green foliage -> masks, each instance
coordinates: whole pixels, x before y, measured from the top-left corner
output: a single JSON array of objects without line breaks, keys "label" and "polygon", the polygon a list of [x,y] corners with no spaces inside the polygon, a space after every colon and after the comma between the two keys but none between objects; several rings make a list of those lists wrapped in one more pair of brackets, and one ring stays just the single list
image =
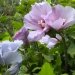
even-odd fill
[{"label": "green foliage", "polygon": [[53,71],[53,70],[52,66],[48,63],[47,62],[45,63],[44,64],[40,72],[39,71],[39,75],[55,75]]},{"label": "green foliage", "polygon": [[49,3],[51,3],[51,0],[45,0]]},{"label": "green foliage", "polygon": [[[30,9],[32,4],[36,1],[34,0],[22,0],[20,5],[20,0],[1,0],[0,3],[0,34],[4,35],[2,36],[4,37],[1,36],[0,38],[1,40],[5,37],[3,36],[7,36],[3,34],[5,34],[6,31],[11,37],[12,37],[16,31],[18,31],[23,25],[23,18],[26,13],[29,12]],[[5,40],[6,40],[6,39],[5,38]]]},{"label": "green foliage", "polygon": [[68,52],[72,58],[73,57],[75,56],[75,44],[73,43],[72,42],[68,49]]},{"label": "green foliage", "polygon": [[[20,51],[22,53],[23,57],[23,61],[20,68],[19,75],[39,75],[37,74],[42,75],[66,75],[70,74],[71,75],[75,75],[75,66],[74,68],[75,64],[75,25],[63,31],[64,35],[65,38],[68,51],[68,58],[69,72],[66,73],[65,71],[65,67],[64,56],[66,56],[62,53],[64,53],[64,46],[62,44],[63,42],[61,41],[53,48],[49,50],[45,45],[40,45],[42,44],[35,42],[36,43],[31,43],[27,48],[26,46],[21,48]],[[31,5],[32,5],[36,2],[41,2],[44,0],[21,0],[21,2],[20,4],[20,0],[0,0],[0,41],[7,40],[13,40],[12,38],[15,33],[16,32],[22,27],[24,23],[23,24],[24,15],[28,13],[31,9]],[[53,5],[56,4],[61,4],[65,6],[68,5],[74,7],[75,7],[75,0],[48,0],[46,1]],[[2,69],[3,66],[0,66],[0,73],[1,75],[3,71],[4,73],[4,68]],[[55,32],[52,31],[52,34],[49,35],[54,36]]]}]

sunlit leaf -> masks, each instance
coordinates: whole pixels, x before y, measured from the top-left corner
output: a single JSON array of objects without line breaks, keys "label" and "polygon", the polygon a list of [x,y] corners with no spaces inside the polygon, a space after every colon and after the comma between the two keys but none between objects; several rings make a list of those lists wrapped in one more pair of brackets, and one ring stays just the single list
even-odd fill
[{"label": "sunlit leaf", "polygon": [[45,62],[40,72],[39,71],[39,75],[55,75],[52,67],[50,64],[46,62],[46,64]]},{"label": "sunlit leaf", "polygon": [[72,42],[68,49],[68,53],[72,56],[70,57],[74,57],[75,53],[75,44],[73,43]]}]

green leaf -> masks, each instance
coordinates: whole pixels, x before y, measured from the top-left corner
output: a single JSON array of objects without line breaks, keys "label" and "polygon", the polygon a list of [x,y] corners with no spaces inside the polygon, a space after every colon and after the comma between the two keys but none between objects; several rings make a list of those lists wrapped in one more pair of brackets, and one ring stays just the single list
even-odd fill
[{"label": "green leaf", "polygon": [[72,26],[67,29],[66,29],[64,33],[65,33],[70,37],[73,39],[75,39],[75,25]]},{"label": "green leaf", "polygon": [[53,61],[53,57],[51,56],[47,56],[49,55],[42,54],[42,55],[46,61],[51,62],[52,59]]},{"label": "green leaf", "polygon": [[52,66],[48,63],[47,62],[45,63],[44,64],[40,72],[39,71],[39,75],[55,75],[53,71],[53,70]]},{"label": "green leaf", "polygon": [[21,22],[16,21],[12,21],[12,24],[15,30],[19,30],[22,26],[24,24]]},{"label": "green leaf", "polygon": [[48,3],[51,3],[51,0],[47,0]]},{"label": "green leaf", "polygon": [[62,63],[60,55],[59,54],[57,55],[56,64],[57,66],[61,66]]},{"label": "green leaf", "polygon": [[6,22],[7,20],[7,16],[1,16],[0,18],[0,22]]},{"label": "green leaf", "polygon": [[27,69],[26,66],[21,66],[19,71],[19,75],[28,75],[30,74],[26,74]]},{"label": "green leaf", "polygon": [[22,19],[22,15],[20,13],[16,12],[14,16],[14,20],[15,19],[18,21]]},{"label": "green leaf", "polygon": [[70,57],[74,57],[75,53],[75,44],[73,43],[72,42],[68,49],[68,53],[72,56]]},{"label": "green leaf", "polygon": [[69,75],[65,73],[66,74],[60,74],[63,75]]},{"label": "green leaf", "polygon": [[31,71],[34,72],[37,70],[40,70],[40,67],[36,67]]},{"label": "green leaf", "polygon": [[75,75],[75,69],[72,73],[72,75]]},{"label": "green leaf", "polygon": [[75,39],[75,31],[71,33],[70,34],[69,36],[73,39]]}]

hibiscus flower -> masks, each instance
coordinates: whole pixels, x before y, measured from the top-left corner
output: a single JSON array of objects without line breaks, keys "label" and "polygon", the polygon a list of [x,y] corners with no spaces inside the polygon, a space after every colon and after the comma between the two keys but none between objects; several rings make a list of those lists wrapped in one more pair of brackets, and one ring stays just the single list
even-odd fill
[{"label": "hibiscus flower", "polygon": [[25,16],[24,18],[25,28],[29,30],[28,40],[31,42],[36,41],[37,41],[42,38],[49,29],[51,27],[48,26],[43,18],[44,15],[45,17],[48,13],[52,12],[52,8],[51,8],[50,4],[46,3],[48,2],[43,2],[41,3],[34,3],[36,4],[32,5],[32,8],[30,12],[26,15]]},{"label": "hibiscus flower", "polygon": [[55,5],[52,9],[52,13],[48,13],[47,15],[43,17],[46,23],[51,27],[56,30],[64,29],[74,24],[75,24],[75,9],[69,6],[64,7],[64,6],[57,4],[59,5]]}]

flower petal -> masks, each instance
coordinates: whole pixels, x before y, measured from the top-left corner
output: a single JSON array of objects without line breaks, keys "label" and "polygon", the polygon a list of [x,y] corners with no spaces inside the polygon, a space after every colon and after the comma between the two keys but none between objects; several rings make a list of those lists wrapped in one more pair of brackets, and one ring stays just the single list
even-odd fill
[{"label": "flower petal", "polygon": [[50,25],[53,29],[58,30],[62,28],[65,21],[65,19],[59,18],[59,19],[54,21],[53,24]]},{"label": "flower petal", "polygon": [[30,13],[26,15],[25,14],[24,21],[25,25],[24,25],[26,29],[36,30],[41,29],[40,25],[38,25],[38,20],[33,19],[30,14]]},{"label": "flower petal", "polygon": [[70,21],[68,20],[64,25],[64,29],[75,24],[75,19],[71,20]]},{"label": "flower petal", "polygon": [[15,40],[14,42],[10,43],[10,46],[13,52],[13,50],[17,51],[19,47],[22,47],[20,46],[24,43],[20,40]]},{"label": "flower petal", "polygon": [[59,40],[62,40],[62,37],[58,34],[56,34],[56,38]]},{"label": "flower petal", "polygon": [[[52,10],[51,6],[49,6],[51,5],[46,2],[41,2],[43,3],[34,3],[36,4],[32,6],[32,11],[37,13],[34,13],[35,15],[40,17],[42,13],[44,15],[45,15],[50,11]],[[39,11],[40,11],[40,12],[39,13]]]},{"label": "flower petal", "polygon": [[55,5],[53,11],[56,15],[57,16],[59,17],[57,18],[62,17],[63,19],[64,11],[64,7],[62,5],[58,4],[59,5]]},{"label": "flower petal", "polygon": [[37,41],[42,38],[43,35],[44,37],[44,32],[39,30],[35,31],[30,31],[28,37],[28,39],[30,42]]},{"label": "flower petal", "polygon": [[53,48],[56,44],[58,40],[55,38],[50,38],[49,43],[48,42],[47,46],[49,49]]},{"label": "flower petal", "polygon": [[10,65],[12,66],[8,69],[7,70],[5,73],[5,75],[9,75],[8,74],[12,75],[16,75],[17,74],[19,70],[20,64],[16,64],[14,65]]},{"label": "flower petal", "polygon": [[43,38],[38,41],[42,44],[48,44],[50,39],[49,35],[44,35],[46,36],[42,37]]},{"label": "flower petal", "polygon": [[10,53],[5,53],[7,54],[3,55],[3,58],[5,62],[5,64],[10,64],[21,63],[22,61],[22,56],[17,52],[8,52]]},{"label": "flower petal", "polygon": [[28,41],[27,37],[29,33],[27,29],[24,27],[23,27],[14,35],[13,39],[16,40],[22,40],[24,44],[28,43]]},{"label": "flower petal", "polygon": [[52,38],[48,35],[44,35],[46,36],[42,37],[42,39],[38,41],[42,44],[46,44],[46,45],[50,50],[53,46],[54,48],[54,46],[57,42],[58,40],[56,38]]},{"label": "flower petal", "polygon": [[3,55],[7,53],[17,51],[18,49],[23,43],[21,40],[15,40],[14,42],[6,41],[5,40],[2,44],[2,53]]},{"label": "flower petal", "polygon": [[75,9],[69,6],[66,6],[64,10],[65,13],[64,14],[65,18],[68,19],[73,18],[75,15]]},{"label": "flower petal", "polygon": [[49,42],[47,46],[49,49],[53,48],[56,43],[55,41],[55,43],[51,42]]},{"label": "flower petal", "polygon": [[6,64],[5,63],[1,55],[0,56],[0,64],[2,65]]},{"label": "flower petal", "polygon": [[2,43],[0,43],[0,56],[2,56]]}]

